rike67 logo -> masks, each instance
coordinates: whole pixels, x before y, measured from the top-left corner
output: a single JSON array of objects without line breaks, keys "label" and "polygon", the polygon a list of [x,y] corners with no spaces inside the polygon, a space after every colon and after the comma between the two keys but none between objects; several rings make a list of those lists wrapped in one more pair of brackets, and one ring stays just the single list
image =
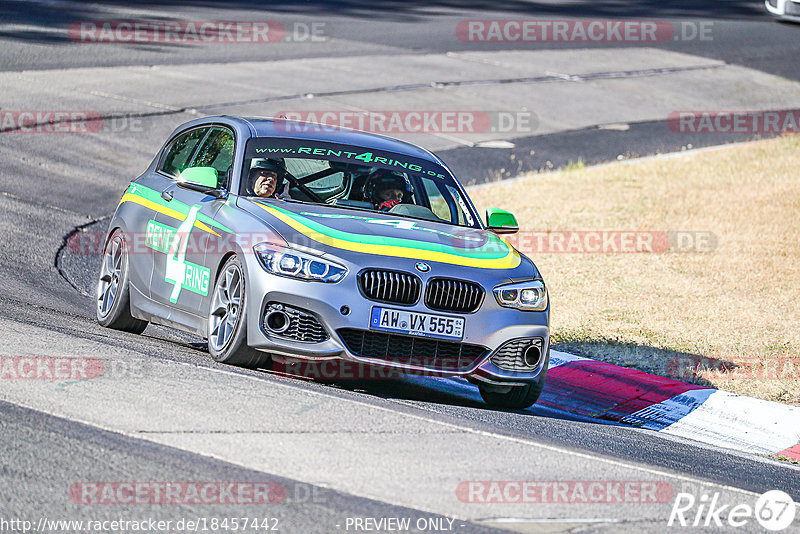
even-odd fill
[{"label": "rike67 logo", "polygon": [[754,518],[763,529],[775,532],[785,530],[794,522],[797,511],[796,504],[788,494],[779,490],[771,490],[759,496],[754,507],[747,503],[723,504],[719,492],[710,495],[705,493],[698,499],[694,494],[681,492],[677,494],[668,520],[668,526],[693,527],[707,528],[712,527],[737,528],[751,526]]}]

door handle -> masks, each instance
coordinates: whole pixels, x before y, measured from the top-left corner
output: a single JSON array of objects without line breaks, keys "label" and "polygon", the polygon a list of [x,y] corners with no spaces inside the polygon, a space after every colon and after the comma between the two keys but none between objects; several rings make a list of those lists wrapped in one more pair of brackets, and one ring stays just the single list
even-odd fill
[{"label": "door handle", "polygon": [[173,192],[169,190],[166,190],[161,192],[161,198],[168,202],[172,200],[174,196]]}]

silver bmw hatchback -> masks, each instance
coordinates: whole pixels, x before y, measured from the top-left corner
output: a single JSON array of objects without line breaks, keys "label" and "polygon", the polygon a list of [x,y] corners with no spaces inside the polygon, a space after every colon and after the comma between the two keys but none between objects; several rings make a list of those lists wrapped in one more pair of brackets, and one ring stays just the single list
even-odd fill
[{"label": "silver bmw hatchback", "polygon": [[112,218],[104,247],[97,290],[97,320],[104,326],[140,334],[149,322],[199,334],[208,340],[208,349],[214,360],[234,365],[268,369],[279,362],[348,362],[405,373],[465,378],[478,387],[484,400],[492,406],[519,409],[533,405],[543,389],[549,356],[549,297],[536,265],[500,236],[519,231],[514,215],[500,209],[489,209],[483,222],[462,186],[443,162],[427,150],[405,142],[363,132],[290,121],[219,116],[194,120],[177,128],[144,173],[129,184]]}]

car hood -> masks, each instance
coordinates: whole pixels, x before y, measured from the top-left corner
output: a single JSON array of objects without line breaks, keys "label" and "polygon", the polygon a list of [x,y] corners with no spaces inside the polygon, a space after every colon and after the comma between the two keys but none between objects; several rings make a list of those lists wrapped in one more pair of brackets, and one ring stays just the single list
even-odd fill
[{"label": "car hood", "polygon": [[309,248],[361,263],[354,255],[363,254],[427,261],[487,269],[515,270],[523,264],[531,269],[530,261],[523,262],[523,257],[507,242],[490,231],[463,227],[381,213],[275,200],[253,200],[240,197],[237,204],[268,224],[293,246]]}]

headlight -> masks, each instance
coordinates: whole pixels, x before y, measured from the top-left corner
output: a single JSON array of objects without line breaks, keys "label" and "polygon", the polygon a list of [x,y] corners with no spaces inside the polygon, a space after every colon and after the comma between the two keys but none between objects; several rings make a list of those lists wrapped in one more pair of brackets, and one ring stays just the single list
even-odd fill
[{"label": "headlight", "polygon": [[501,306],[528,311],[543,311],[547,309],[548,303],[548,294],[543,280],[530,280],[532,281],[521,282],[503,285],[495,287],[493,291],[497,301]]},{"label": "headlight", "polygon": [[272,274],[310,281],[317,281],[333,283],[340,281],[347,274],[347,268],[338,264],[313,255],[269,243],[261,243],[252,247],[264,269]]}]

